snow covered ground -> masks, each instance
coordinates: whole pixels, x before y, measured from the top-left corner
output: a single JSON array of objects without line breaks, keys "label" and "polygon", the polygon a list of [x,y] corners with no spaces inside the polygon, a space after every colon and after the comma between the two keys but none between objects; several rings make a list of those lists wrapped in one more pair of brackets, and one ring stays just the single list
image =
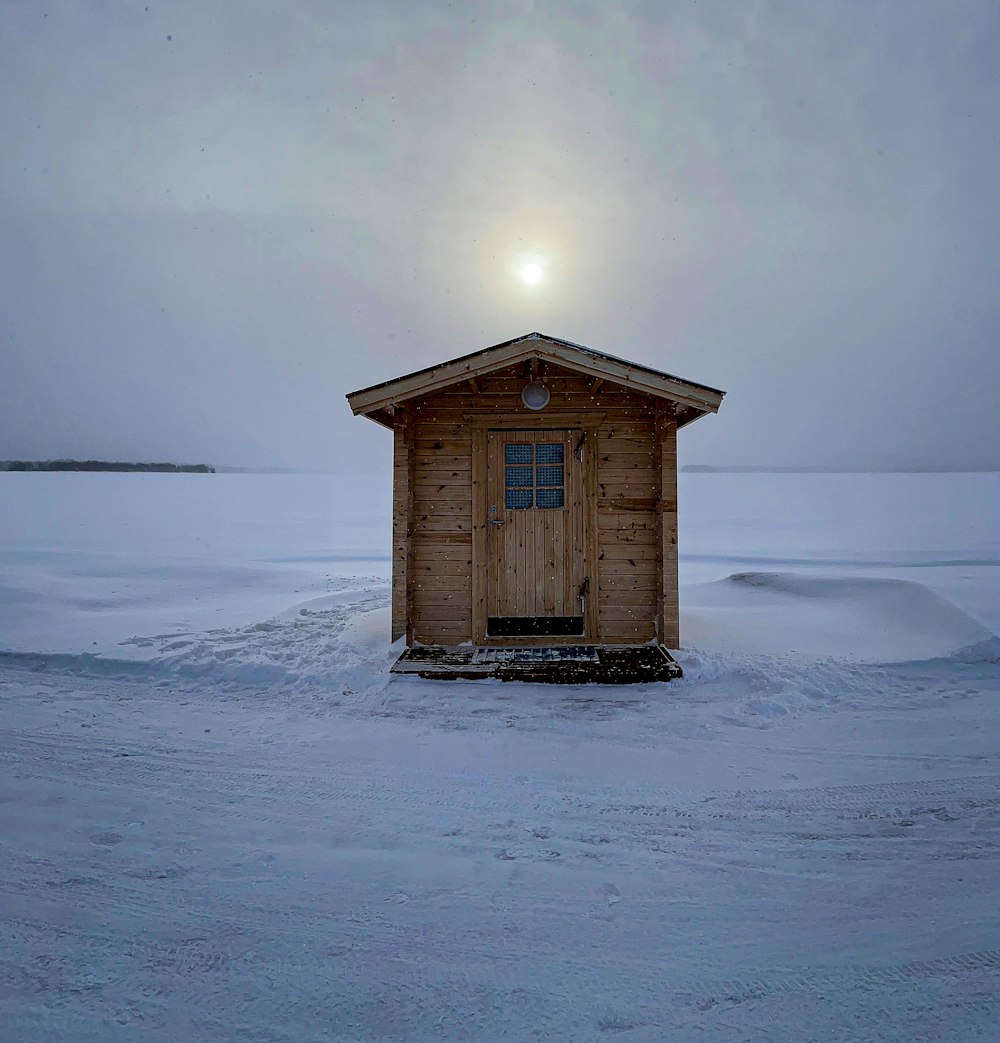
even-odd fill
[{"label": "snow covered ground", "polygon": [[997,476],[690,475],[682,479],[685,678],[668,686],[605,687],[433,682],[387,677],[388,488],[321,476],[0,474],[0,1037],[6,1040],[247,1040],[536,1039],[881,1041],[996,1040],[1000,1011],[1000,603]]}]

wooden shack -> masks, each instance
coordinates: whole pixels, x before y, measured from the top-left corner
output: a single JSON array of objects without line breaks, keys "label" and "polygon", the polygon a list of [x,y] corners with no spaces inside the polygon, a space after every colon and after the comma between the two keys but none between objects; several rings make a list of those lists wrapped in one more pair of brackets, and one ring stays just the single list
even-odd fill
[{"label": "wooden shack", "polygon": [[679,647],[677,555],[676,431],[720,406],[724,392],[550,336],[533,333],[347,395],[352,410],[394,431],[392,637],[405,637],[406,649],[393,670],[433,676],[527,676],[548,680],[629,680],[680,675],[667,649]]}]

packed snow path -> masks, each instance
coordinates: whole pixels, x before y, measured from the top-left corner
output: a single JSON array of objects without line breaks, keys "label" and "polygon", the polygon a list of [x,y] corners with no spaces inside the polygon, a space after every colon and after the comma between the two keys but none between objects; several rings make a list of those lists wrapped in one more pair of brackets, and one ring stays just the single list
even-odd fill
[{"label": "packed snow path", "polygon": [[[134,677],[83,659],[31,656],[0,658],[0,864],[2,1033],[9,1040],[735,1040],[994,1040],[1000,1012],[1000,752],[996,746],[1000,688],[995,641],[950,659],[886,666],[689,655],[687,679],[675,685],[610,689],[388,680],[383,655],[359,642],[318,688],[293,675],[252,687],[235,674],[187,674],[176,661],[132,666]],[[343,634],[348,615],[378,617],[380,598],[370,591],[326,611],[327,633]],[[217,634],[227,664],[251,645]],[[294,617],[274,626],[315,627],[320,618]],[[210,659],[203,639],[191,663]],[[253,644],[251,668],[267,651]]]}]

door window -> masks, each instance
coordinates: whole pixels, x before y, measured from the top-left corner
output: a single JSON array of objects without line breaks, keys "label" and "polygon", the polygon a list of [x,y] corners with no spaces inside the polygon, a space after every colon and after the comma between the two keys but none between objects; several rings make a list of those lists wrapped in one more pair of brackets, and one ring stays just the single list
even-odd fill
[{"label": "door window", "polygon": [[564,505],[564,444],[549,443],[509,443],[504,445],[505,479],[505,508],[510,509],[562,509]]}]

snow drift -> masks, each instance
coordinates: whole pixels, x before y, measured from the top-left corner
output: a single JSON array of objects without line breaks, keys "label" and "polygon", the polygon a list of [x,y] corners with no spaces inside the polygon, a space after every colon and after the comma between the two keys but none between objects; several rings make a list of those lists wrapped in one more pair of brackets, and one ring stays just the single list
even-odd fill
[{"label": "snow drift", "polygon": [[685,587],[681,593],[684,644],[706,649],[773,654],[796,652],[804,655],[841,657],[861,661],[917,660],[938,657],[990,638],[990,632],[961,610],[918,582],[880,577],[848,577],[770,572],[734,573],[724,580]]}]

